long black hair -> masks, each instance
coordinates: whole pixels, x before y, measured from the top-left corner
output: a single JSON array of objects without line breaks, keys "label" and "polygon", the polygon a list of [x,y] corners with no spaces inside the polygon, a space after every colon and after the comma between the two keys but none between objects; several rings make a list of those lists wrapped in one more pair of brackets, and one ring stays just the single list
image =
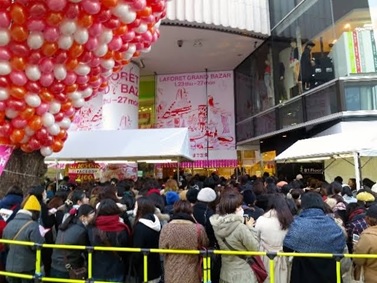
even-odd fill
[{"label": "long black hair", "polygon": [[268,207],[267,205],[268,210],[274,209],[276,211],[278,220],[279,220],[280,225],[282,230],[287,230],[293,221],[293,216],[290,210],[283,194],[277,193],[275,194],[270,194],[268,202]]},{"label": "long black hair", "polygon": [[73,208],[70,210],[69,215],[65,220],[59,227],[59,230],[65,231],[70,225],[76,223],[77,219],[82,215],[87,216],[90,214],[95,212],[94,208],[91,206],[87,204],[82,204],[79,208],[78,210],[77,210]]}]

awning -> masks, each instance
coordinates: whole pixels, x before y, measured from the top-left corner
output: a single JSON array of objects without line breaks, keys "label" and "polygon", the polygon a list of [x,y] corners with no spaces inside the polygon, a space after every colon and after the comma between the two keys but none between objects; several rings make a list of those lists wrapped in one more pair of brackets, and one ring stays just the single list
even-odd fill
[{"label": "awning", "polygon": [[342,133],[300,140],[295,143],[276,157],[274,161],[281,162],[307,162],[332,158],[341,158],[352,157],[356,152],[361,156],[377,156],[377,132],[345,132],[347,133]]},{"label": "awning", "polygon": [[95,161],[121,161],[125,162],[130,161],[146,162],[161,161],[166,162],[173,161],[192,161],[193,159],[190,150],[190,146],[187,128],[166,128],[164,129],[146,129],[124,130],[77,131],[69,132],[69,136],[61,151],[45,158],[45,162],[59,162],[82,161],[92,160]]}]

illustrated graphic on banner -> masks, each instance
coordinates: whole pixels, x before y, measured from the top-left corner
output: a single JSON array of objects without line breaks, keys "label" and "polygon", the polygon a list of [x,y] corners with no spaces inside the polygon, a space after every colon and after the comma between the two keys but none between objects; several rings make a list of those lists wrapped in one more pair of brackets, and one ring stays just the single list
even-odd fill
[{"label": "illustrated graphic on banner", "polygon": [[0,175],[2,174],[4,169],[5,169],[7,162],[8,162],[11,155],[13,151],[13,147],[8,145],[0,145]]},{"label": "illustrated graphic on banner", "polygon": [[94,181],[99,174],[101,169],[101,168],[100,164],[93,162],[85,162],[81,163],[77,163],[71,164],[68,167],[68,175],[70,180],[72,181],[76,181],[80,180],[82,182]]},{"label": "illustrated graphic on banner", "polygon": [[157,128],[187,127],[189,130],[190,144],[193,152],[193,156],[196,160],[217,159],[236,159],[235,142],[235,138],[233,71],[226,71],[224,72],[215,72],[172,75],[162,75],[157,77],[157,89],[156,102]]},{"label": "illustrated graphic on banner", "polygon": [[113,130],[136,129],[138,128],[139,89],[139,68],[137,65],[130,63],[124,67],[121,71],[112,75],[109,80],[107,89],[103,92],[102,123],[102,128],[106,130]]},{"label": "illustrated graphic on banner", "polygon": [[102,108],[103,98],[101,93],[98,93],[93,97],[76,113],[71,125],[69,129],[71,131],[82,131],[97,130],[102,128]]},{"label": "illustrated graphic on banner", "polygon": [[119,179],[117,180],[131,179],[135,181],[137,180],[137,178],[138,168],[137,163],[128,163],[124,164],[110,164],[106,165],[104,169],[103,168],[102,179],[101,181],[108,181],[114,178]]}]

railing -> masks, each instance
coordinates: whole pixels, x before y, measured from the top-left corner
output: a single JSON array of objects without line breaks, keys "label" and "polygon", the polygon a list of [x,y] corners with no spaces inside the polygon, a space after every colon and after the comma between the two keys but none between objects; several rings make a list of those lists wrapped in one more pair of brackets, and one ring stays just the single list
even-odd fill
[{"label": "railing", "polygon": [[[211,254],[236,256],[240,255],[249,256],[267,256],[269,259],[269,283],[275,283],[275,268],[274,257],[304,257],[327,258],[332,258],[336,260],[336,267],[337,283],[342,283],[341,264],[341,258],[377,258],[377,254],[341,254],[319,253],[302,253],[280,252],[261,252],[239,251],[215,250],[183,250],[161,249],[127,248],[95,246],[97,247],[87,246],[65,245],[49,244],[40,244],[31,242],[10,240],[0,239],[0,243],[5,244],[11,244],[27,246],[31,246],[36,248],[36,254],[35,273],[34,275],[10,272],[0,271],[0,275],[32,280],[36,282],[56,282],[89,283],[111,283],[108,281],[96,281],[92,280],[92,259],[93,251],[115,251],[120,252],[143,253],[143,283],[148,281],[148,253],[171,254],[182,254],[201,255],[203,258],[203,282],[207,283],[211,282]],[[88,253],[88,279],[84,280],[60,278],[44,277],[41,268],[41,248],[86,250]]]}]

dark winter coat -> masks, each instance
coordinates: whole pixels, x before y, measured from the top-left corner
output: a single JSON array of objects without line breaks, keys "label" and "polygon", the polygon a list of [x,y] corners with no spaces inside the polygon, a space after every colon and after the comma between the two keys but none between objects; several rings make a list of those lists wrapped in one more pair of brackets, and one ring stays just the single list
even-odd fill
[{"label": "dark winter coat", "polygon": [[[3,234],[3,238],[11,240],[15,237],[17,233],[26,223],[30,222],[19,234],[15,240],[26,241],[43,244],[44,240],[40,233],[38,222],[34,221],[33,220],[30,212],[25,210],[20,210],[12,221],[9,222],[5,228]],[[6,271],[12,272],[25,273],[33,273],[35,269],[36,252],[34,247],[30,246],[12,245],[8,245],[9,250],[6,262]]]},{"label": "dark winter coat", "polygon": [[216,243],[216,240],[213,228],[209,220],[209,219],[214,213],[214,211],[209,207],[207,203],[205,203],[198,201],[193,207],[193,214],[196,221],[204,227],[209,240],[209,247],[215,247]]},{"label": "dark winter coat", "polygon": [[[159,238],[160,234],[161,226],[159,219],[155,215],[151,214],[146,216],[138,221],[134,227],[133,242],[133,246],[139,248],[159,248]],[[156,253],[152,253],[148,255],[148,280],[152,280],[160,277],[162,273],[160,259],[160,255]],[[139,279],[143,279],[143,256],[141,253],[133,254],[133,263],[136,268]]]},{"label": "dark winter coat", "polygon": [[[52,267],[56,270],[63,272],[67,271],[65,267],[66,264],[70,264],[73,268],[77,268],[85,266],[84,251],[82,250],[76,250],[68,249],[70,250],[58,249],[54,249],[52,255]],[[57,236],[56,240],[56,244],[72,245],[76,245],[87,246],[89,243],[87,231],[86,227],[78,220],[78,222],[72,224],[65,230],[59,230]]]},{"label": "dark winter coat", "polygon": [[9,222],[13,219],[20,208],[20,206],[23,200],[23,196],[22,195],[14,194],[8,194],[1,200],[0,201],[0,210],[1,208],[13,210],[15,212],[8,218],[7,222]]},{"label": "dark winter coat", "polygon": [[[127,254],[119,252],[95,251],[93,254],[93,279],[101,281],[123,281],[125,277]],[[89,241],[91,246],[102,246],[121,247],[125,247],[129,246],[129,235],[128,231],[124,230],[119,232],[106,232],[100,231],[97,227],[93,227],[88,229]],[[102,240],[100,235],[101,233],[105,234],[107,241],[105,242]]]}]

